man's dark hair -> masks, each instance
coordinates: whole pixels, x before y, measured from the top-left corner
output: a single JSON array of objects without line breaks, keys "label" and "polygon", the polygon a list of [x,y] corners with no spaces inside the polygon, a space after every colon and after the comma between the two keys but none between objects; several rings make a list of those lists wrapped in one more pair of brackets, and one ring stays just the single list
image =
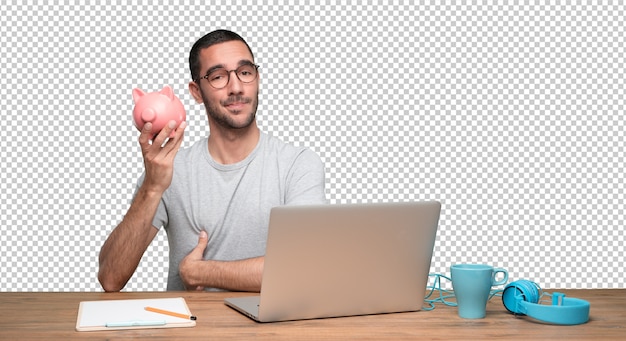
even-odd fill
[{"label": "man's dark hair", "polygon": [[216,30],[207,34],[195,42],[189,54],[189,64],[192,80],[196,81],[201,77],[200,72],[201,65],[200,64],[200,51],[213,45],[230,41],[240,41],[245,44],[254,60],[254,54],[245,40],[239,34],[226,30]]}]

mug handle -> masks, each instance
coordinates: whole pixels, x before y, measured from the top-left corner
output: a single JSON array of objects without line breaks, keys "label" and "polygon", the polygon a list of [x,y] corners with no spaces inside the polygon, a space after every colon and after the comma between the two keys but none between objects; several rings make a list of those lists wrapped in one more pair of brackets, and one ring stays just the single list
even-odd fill
[{"label": "mug handle", "polygon": [[[494,268],[492,276],[492,286],[504,285],[505,284],[508,282],[508,272],[506,269],[502,268]],[[504,276],[501,280],[497,281],[496,280],[496,276],[498,273],[502,273],[505,275]]]}]

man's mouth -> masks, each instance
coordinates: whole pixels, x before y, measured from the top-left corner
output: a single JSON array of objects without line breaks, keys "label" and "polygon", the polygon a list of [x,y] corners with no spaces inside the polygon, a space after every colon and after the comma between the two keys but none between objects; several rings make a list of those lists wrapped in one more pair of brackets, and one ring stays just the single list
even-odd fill
[{"label": "man's mouth", "polygon": [[240,108],[251,102],[251,99],[242,97],[243,96],[237,96],[228,99],[222,103],[223,106],[228,108],[231,109],[235,109]]},{"label": "man's mouth", "polygon": [[240,108],[246,105],[248,103],[244,102],[233,102],[228,104],[227,103],[226,107],[231,109],[235,109]]},{"label": "man's mouth", "polygon": [[225,109],[234,114],[243,113],[246,108],[246,103],[242,102],[234,102],[230,104],[226,106],[225,105]]}]

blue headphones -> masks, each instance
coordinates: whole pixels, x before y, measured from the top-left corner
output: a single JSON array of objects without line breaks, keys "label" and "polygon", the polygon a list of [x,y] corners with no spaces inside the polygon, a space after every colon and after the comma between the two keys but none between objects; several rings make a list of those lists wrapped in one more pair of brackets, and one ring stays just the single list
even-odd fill
[{"label": "blue headphones", "polygon": [[[540,287],[536,283],[526,280],[520,280],[509,283],[502,292],[502,300],[506,309],[512,313],[518,315],[526,315],[532,318],[554,324],[569,325],[581,324],[587,322],[589,318],[590,303],[586,301],[576,298],[565,297],[564,294],[556,292],[552,294],[543,293]],[[552,296],[552,305],[548,305],[538,304],[543,295]]]}]

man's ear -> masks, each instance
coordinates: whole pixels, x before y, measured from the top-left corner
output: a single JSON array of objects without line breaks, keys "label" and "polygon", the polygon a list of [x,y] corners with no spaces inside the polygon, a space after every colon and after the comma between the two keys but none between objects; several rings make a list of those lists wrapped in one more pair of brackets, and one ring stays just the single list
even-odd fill
[{"label": "man's ear", "polygon": [[190,93],[194,99],[195,99],[198,104],[202,104],[203,102],[201,92],[201,90],[199,86],[196,82],[192,81],[188,85]]}]

